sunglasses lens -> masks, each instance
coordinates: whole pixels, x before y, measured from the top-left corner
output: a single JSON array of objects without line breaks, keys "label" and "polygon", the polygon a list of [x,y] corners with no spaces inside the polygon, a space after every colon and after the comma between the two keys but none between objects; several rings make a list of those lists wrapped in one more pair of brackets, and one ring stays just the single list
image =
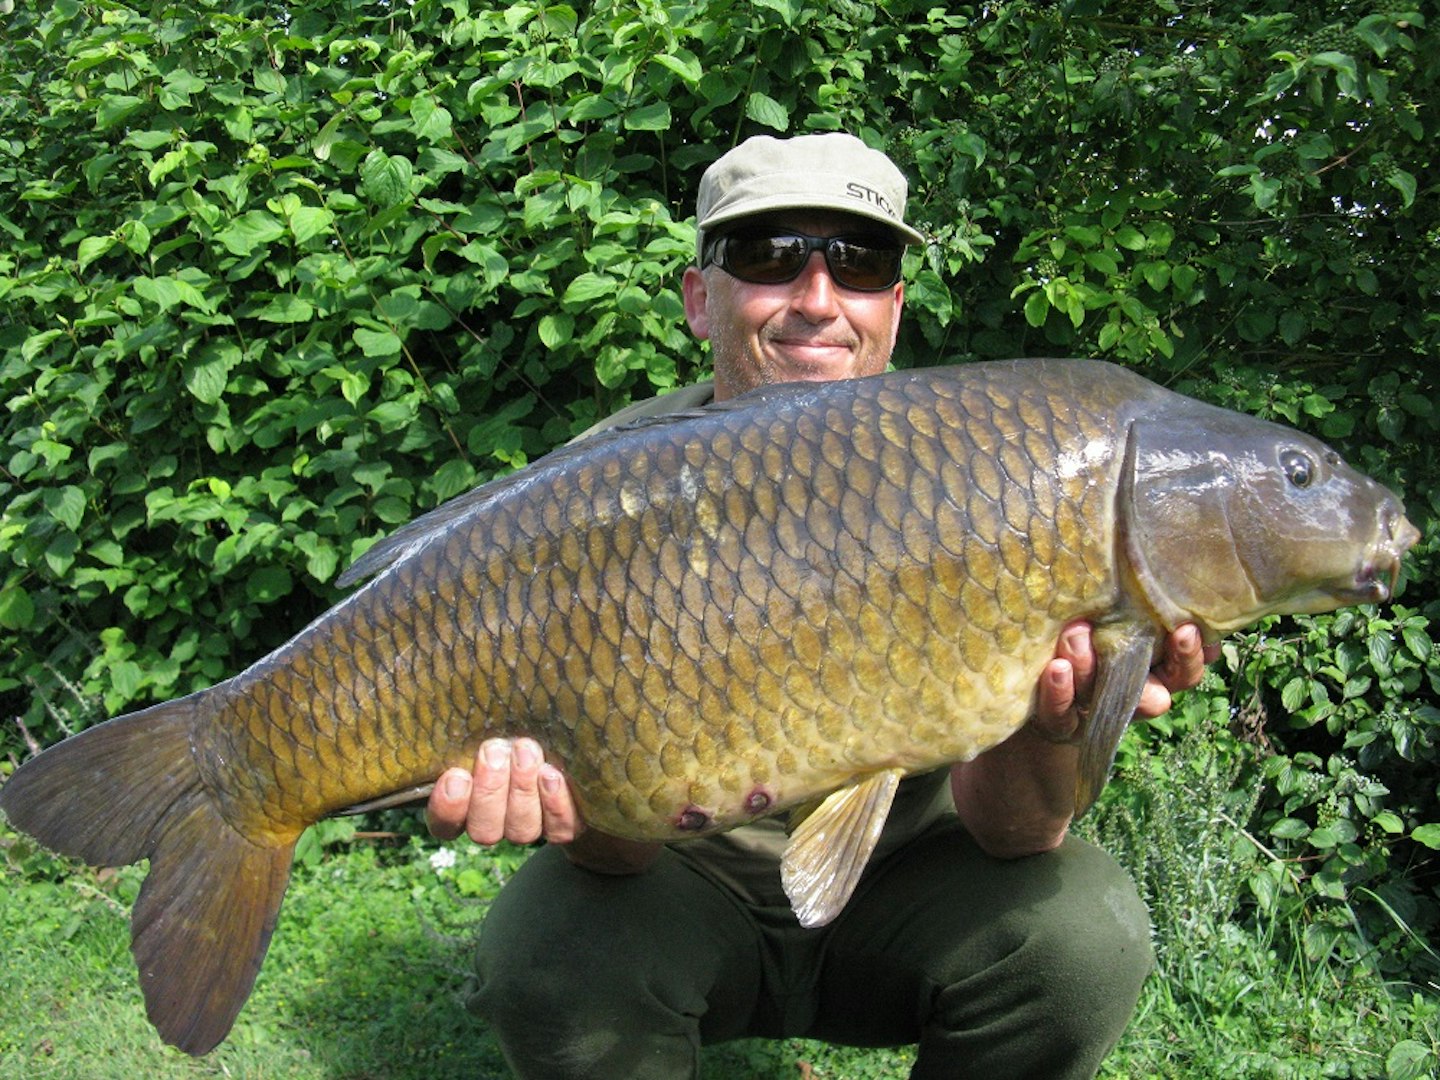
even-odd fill
[{"label": "sunglasses lens", "polygon": [[797,276],[809,257],[809,250],[804,237],[793,235],[751,235],[737,234],[726,238],[722,265],[729,272],[742,280],[759,284],[772,284],[786,282]]},{"label": "sunglasses lens", "polygon": [[715,259],[731,276],[755,284],[777,284],[790,281],[799,275],[813,251],[824,251],[830,274],[840,286],[860,291],[879,291],[892,287],[900,278],[903,247],[880,239],[839,237],[821,238],[791,233],[736,233],[724,236],[715,244]]},{"label": "sunglasses lens", "polygon": [[832,275],[839,284],[849,288],[864,291],[876,291],[888,288],[898,282],[903,251],[895,245],[879,245],[869,241],[839,238],[831,242],[828,250],[827,261]]}]

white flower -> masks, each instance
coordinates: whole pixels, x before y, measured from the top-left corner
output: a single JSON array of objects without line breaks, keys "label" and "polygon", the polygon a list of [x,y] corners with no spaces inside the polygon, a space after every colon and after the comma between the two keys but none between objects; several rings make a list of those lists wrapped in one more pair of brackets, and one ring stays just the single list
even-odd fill
[{"label": "white flower", "polygon": [[454,850],[447,848],[441,848],[430,855],[429,862],[433,869],[439,874],[455,865],[457,858]]}]

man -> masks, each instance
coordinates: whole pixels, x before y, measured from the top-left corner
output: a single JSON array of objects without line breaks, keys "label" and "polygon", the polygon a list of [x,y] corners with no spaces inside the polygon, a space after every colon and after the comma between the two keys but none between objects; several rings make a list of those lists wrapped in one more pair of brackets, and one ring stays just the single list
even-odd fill
[{"label": "man", "polygon": [[[1076,784],[1078,708],[1095,670],[1087,625],[1067,626],[1037,691],[1037,715],[1010,739],[968,763],[904,781],[864,880],[832,925],[800,929],[778,882],[784,828],[775,820],[668,848],[615,839],[583,828],[561,773],[531,740],[493,741],[482,747],[473,772],[448,771],[429,802],[431,831],[448,839],[464,829],[479,842],[549,840],[508,883],[486,918],[477,955],[479,987],[470,1005],[491,1024],[512,1067],[521,1077],[686,1077],[696,1075],[700,1045],[743,1036],[803,1036],[857,1045],[919,1044],[914,1077],[1090,1077],[1128,1021],[1151,961],[1147,915],[1128,877],[1105,853],[1068,835]],[[698,261],[683,277],[686,318],[697,338],[711,341],[716,401],[771,382],[851,378],[884,371],[896,340],[904,289],[899,270],[904,246],[924,239],[903,222],[907,183],[889,159],[848,135],[828,134],[785,139],[752,138],[721,158],[703,175],[698,200]],[[1173,633],[1140,708],[1152,716],[1169,708],[1169,692],[1197,683],[1205,658],[1194,626]],[[694,405],[711,395],[700,387],[625,411],[621,418]]]}]

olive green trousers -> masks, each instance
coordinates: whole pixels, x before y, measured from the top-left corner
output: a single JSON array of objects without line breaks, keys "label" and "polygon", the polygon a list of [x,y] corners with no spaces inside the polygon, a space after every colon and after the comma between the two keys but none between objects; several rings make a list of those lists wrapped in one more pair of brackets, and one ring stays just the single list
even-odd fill
[{"label": "olive green trousers", "polygon": [[1052,853],[1011,861],[990,859],[951,818],[870,869],[844,911],[829,927],[802,930],[779,895],[773,905],[744,904],[678,848],[667,849],[650,872],[631,877],[606,877],[575,868],[558,847],[540,849],[504,889],[484,921],[476,960],[479,984],[469,1007],[491,1026],[519,1078],[641,1080],[697,1076],[701,1046],[741,1037],[804,1037],[857,1046],[919,1045],[912,1077],[1054,1080],[1092,1076],[1127,1024],[1152,961],[1147,914],[1128,876],[1106,853],[1073,837]]}]

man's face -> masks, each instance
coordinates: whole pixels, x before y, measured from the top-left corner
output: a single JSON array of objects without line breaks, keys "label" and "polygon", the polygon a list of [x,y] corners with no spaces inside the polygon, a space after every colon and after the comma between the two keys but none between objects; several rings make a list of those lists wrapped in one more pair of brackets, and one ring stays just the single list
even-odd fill
[{"label": "man's face", "polygon": [[[885,370],[895,343],[903,298],[903,282],[881,292],[862,292],[841,287],[830,277],[822,252],[812,252],[806,266],[793,281],[770,285],[742,282],[717,266],[687,269],[683,284],[687,321],[696,337],[711,342],[717,401],[759,386],[790,381],[825,381],[876,374]],[[819,236],[874,232],[874,223],[842,213],[796,212],[763,217],[764,224]]]}]

